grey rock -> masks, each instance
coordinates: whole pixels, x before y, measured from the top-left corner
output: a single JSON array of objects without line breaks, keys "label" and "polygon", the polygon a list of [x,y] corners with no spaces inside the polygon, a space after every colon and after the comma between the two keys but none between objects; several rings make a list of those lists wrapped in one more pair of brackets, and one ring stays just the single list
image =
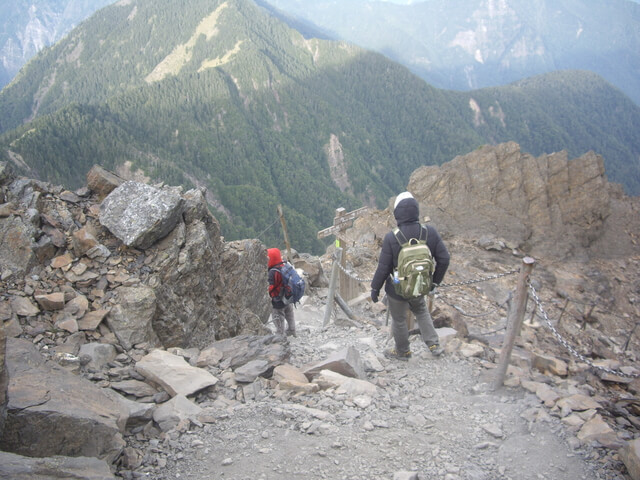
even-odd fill
[{"label": "grey rock", "polygon": [[153,413],[157,407],[155,403],[150,403],[130,400],[113,390],[109,389],[104,389],[104,393],[121,406],[128,414],[127,421],[125,427],[126,429],[130,429],[145,425],[146,424],[153,419]]},{"label": "grey rock", "polygon": [[195,417],[202,412],[202,408],[192,402],[183,395],[178,395],[167,402],[156,408],[153,415],[154,421],[158,423],[162,431],[169,431],[175,427],[183,420]]},{"label": "grey rock", "polygon": [[395,472],[393,476],[393,480],[419,480],[419,477],[418,472],[400,471],[396,472]]},{"label": "grey rock", "polygon": [[166,236],[176,225],[180,221],[184,208],[184,200],[174,193],[137,182],[129,181],[123,183],[111,192],[103,201],[100,208],[100,223],[107,228],[126,245],[143,249],[147,248]]},{"label": "grey rock", "polygon": [[104,319],[125,349],[131,349],[135,344],[142,343],[158,344],[158,340],[153,328],[152,322],[156,314],[156,296],[153,289],[146,286],[128,287],[122,286],[115,290],[117,304],[110,311]]},{"label": "grey rock", "polygon": [[19,216],[11,216],[4,218],[0,218],[0,271],[10,271],[17,276],[22,276],[35,265],[37,258],[32,248],[36,231],[33,226],[27,223]]},{"label": "grey rock", "polygon": [[158,393],[156,389],[147,383],[142,381],[132,379],[130,380],[124,380],[115,382],[111,382],[111,388],[119,392],[122,392],[138,398],[152,397]]},{"label": "grey rock", "polygon": [[307,366],[303,369],[306,376],[311,379],[323,370],[330,370],[345,376],[360,379],[366,379],[366,374],[358,351],[353,347],[347,347],[347,348],[334,353],[326,359]]},{"label": "grey rock", "polygon": [[162,386],[163,389],[172,396],[180,395],[189,396],[205,388],[215,385],[218,381],[218,379],[205,370],[190,365],[181,357],[170,353],[166,351],[157,349],[153,351],[136,363],[136,370],[146,378],[156,384]]},{"label": "grey rock", "polygon": [[640,439],[636,439],[629,442],[620,450],[620,456],[624,463],[630,475],[633,480],[640,480]]},{"label": "grey rock", "polygon": [[15,480],[65,480],[69,479],[80,480],[115,480],[116,478],[111,472],[109,466],[105,461],[94,458],[81,456],[77,457],[57,456],[38,458],[23,456],[7,452],[0,451],[0,478]]},{"label": "grey rock", "polygon": [[34,317],[40,313],[40,309],[29,299],[25,297],[19,296],[15,296],[11,298],[10,302],[12,310],[16,315],[28,317]]},{"label": "grey rock", "polygon": [[268,371],[273,369],[273,367],[269,365],[269,362],[263,359],[256,359],[245,364],[235,370],[235,378],[237,382],[250,383],[260,376],[266,374]]},{"label": "grey rock", "polygon": [[291,350],[285,338],[275,335],[258,336],[250,335],[241,335],[239,336],[215,342],[209,346],[222,353],[222,359],[220,363],[220,368],[224,369],[229,368],[235,369],[254,360],[266,360],[272,370],[278,365],[284,364],[291,355]]}]

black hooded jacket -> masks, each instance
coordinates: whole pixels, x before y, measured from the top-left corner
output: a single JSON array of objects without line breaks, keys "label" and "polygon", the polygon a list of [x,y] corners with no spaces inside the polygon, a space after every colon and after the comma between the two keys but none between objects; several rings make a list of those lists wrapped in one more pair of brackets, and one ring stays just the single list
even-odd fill
[{"label": "black hooded jacket", "polygon": [[[435,284],[441,283],[448,268],[450,260],[450,254],[436,229],[429,225],[422,226],[419,222],[419,207],[415,198],[407,198],[400,201],[394,210],[394,214],[398,227],[407,239],[420,238],[420,228],[426,228],[428,233],[427,238],[427,244],[437,265],[432,279]],[[371,284],[371,289],[379,292],[384,284],[386,294],[396,299],[403,299],[395,291],[391,278],[394,269],[397,265],[398,256],[401,246],[392,231],[385,235],[376,271]]]}]

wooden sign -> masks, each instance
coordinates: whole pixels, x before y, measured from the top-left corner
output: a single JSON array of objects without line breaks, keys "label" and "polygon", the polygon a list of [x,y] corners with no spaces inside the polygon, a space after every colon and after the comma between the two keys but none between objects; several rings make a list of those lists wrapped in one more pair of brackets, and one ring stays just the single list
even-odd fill
[{"label": "wooden sign", "polygon": [[351,226],[351,222],[359,216],[367,211],[369,207],[365,206],[345,214],[345,209],[341,207],[336,210],[336,215],[334,218],[334,225],[318,232],[316,237],[319,239],[332,235],[336,235],[347,228]]}]

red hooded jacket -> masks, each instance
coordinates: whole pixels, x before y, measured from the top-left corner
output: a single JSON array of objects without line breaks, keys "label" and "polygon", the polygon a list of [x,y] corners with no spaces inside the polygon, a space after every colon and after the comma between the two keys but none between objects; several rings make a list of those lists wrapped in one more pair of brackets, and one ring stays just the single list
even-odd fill
[{"label": "red hooded jacket", "polygon": [[272,305],[277,308],[284,308],[285,306],[281,299],[284,293],[283,290],[283,285],[282,276],[278,268],[283,265],[283,262],[279,248],[270,248],[267,250],[268,258],[268,265],[269,271],[268,276],[269,284],[268,291],[272,301]]}]

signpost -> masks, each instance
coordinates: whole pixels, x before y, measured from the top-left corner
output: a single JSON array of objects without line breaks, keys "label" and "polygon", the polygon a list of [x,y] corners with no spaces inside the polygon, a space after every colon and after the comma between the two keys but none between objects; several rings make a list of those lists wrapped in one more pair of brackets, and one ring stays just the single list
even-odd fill
[{"label": "signpost", "polygon": [[[319,239],[332,235],[336,236],[336,247],[344,249],[341,256],[340,265],[345,267],[346,263],[346,243],[344,236],[347,229],[352,226],[354,220],[368,210],[368,207],[363,207],[347,213],[343,207],[336,209],[336,214],[334,218],[333,226],[329,227],[318,232],[317,237]],[[358,296],[357,281],[345,274],[342,268],[339,273],[339,289],[341,298],[348,301]]]}]

